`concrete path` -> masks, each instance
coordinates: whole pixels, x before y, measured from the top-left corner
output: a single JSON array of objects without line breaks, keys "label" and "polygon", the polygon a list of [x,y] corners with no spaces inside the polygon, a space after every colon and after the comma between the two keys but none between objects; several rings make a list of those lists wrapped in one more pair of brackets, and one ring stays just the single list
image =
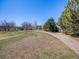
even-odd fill
[{"label": "concrete path", "polygon": [[78,42],[70,37],[64,34],[60,33],[54,33],[42,31],[39,31],[45,33],[46,33],[55,37],[58,39],[59,39],[69,47],[77,54],[79,55],[79,42]]}]

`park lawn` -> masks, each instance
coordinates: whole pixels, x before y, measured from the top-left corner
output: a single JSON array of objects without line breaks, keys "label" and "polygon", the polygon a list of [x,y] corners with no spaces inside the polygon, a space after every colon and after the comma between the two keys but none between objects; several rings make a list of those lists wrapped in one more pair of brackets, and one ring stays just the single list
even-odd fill
[{"label": "park lawn", "polygon": [[24,34],[25,31],[16,31],[12,32],[0,32],[0,40],[6,39],[11,37],[18,36]]},{"label": "park lawn", "polygon": [[[79,59],[79,56],[72,50],[62,42],[56,38],[55,37],[51,37],[51,34],[50,37],[47,38],[50,40],[51,40],[51,42],[47,44],[50,44],[47,46],[53,49],[51,49],[45,48],[49,50],[47,52],[47,50],[40,54],[37,58],[38,59]],[[45,37],[47,37],[46,35]]]},{"label": "park lawn", "polygon": [[15,31],[13,32],[0,32],[0,49],[1,49],[7,45],[11,43],[15,42],[24,38],[25,37],[32,35],[37,35],[31,31]]},{"label": "park lawn", "polygon": [[[0,54],[1,52],[0,56],[0,59],[79,59],[79,56],[76,54],[67,46],[59,40],[57,38],[53,37],[50,35],[43,33],[38,33],[34,31],[35,32],[31,31],[19,31],[17,32],[11,32],[8,34],[7,35],[7,36],[11,36],[9,35],[12,34],[12,36],[11,37],[13,38],[8,37],[10,38],[6,39],[4,39],[0,41],[0,49],[1,47]],[[21,35],[18,34],[23,34]],[[15,34],[13,34],[11,33],[13,33]]]}]

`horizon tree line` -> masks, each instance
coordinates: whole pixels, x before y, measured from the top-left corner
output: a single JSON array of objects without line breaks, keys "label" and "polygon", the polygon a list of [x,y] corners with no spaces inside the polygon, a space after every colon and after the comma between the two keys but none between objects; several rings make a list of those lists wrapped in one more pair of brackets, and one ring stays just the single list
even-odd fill
[{"label": "horizon tree line", "polygon": [[17,26],[15,22],[9,22],[5,20],[4,20],[0,22],[0,31],[6,31],[4,32],[10,31],[23,30],[32,30],[36,28],[35,26],[37,26],[32,24],[33,23],[28,22],[24,22],[20,25],[22,26]]}]

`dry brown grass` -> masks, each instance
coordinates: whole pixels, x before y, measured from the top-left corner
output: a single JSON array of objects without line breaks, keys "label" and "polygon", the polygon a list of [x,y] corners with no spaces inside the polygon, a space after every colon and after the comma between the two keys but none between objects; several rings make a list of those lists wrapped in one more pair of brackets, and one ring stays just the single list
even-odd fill
[{"label": "dry brown grass", "polygon": [[14,43],[15,44],[8,45],[7,47],[3,48],[2,55],[3,53],[3,59],[79,59],[79,56],[77,55],[64,44],[60,41],[54,37],[50,36],[51,35],[41,33],[37,33],[37,36],[31,36],[19,41]]}]

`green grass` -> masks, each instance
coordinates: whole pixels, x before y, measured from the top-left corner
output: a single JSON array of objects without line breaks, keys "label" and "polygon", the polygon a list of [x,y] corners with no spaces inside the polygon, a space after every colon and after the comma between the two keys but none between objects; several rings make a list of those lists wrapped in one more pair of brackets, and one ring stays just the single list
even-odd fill
[{"label": "green grass", "polygon": [[11,43],[15,42],[24,38],[25,37],[33,35],[37,35],[31,31],[16,31],[14,32],[7,32],[1,35],[0,40],[0,49],[1,49],[7,45]]}]

